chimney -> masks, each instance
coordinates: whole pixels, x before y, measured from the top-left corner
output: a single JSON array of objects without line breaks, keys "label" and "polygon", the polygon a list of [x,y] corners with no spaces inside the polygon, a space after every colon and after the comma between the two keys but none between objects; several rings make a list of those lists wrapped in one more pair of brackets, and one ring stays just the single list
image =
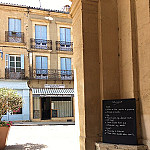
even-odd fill
[{"label": "chimney", "polygon": [[69,5],[65,5],[63,10],[66,12],[70,12],[70,6]]}]

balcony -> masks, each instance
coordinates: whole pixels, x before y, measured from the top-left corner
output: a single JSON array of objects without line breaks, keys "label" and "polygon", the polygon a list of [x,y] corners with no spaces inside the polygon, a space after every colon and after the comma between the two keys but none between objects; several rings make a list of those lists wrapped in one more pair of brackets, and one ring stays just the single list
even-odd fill
[{"label": "balcony", "polygon": [[14,70],[6,68],[5,71],[5,79],[25,79],[25,70],[24,69],[20,69],[20,72],[15,72]]},{"label": "balcony", "polygon": [[5,42],[19,43],[24,43],[24,33],[22,32],[17,32],[9,31],[5,31]]},{"label": "balcony", "polygon": [[57,41],[56,42],[56,50],[59,51],[66,51],[73,52],[73,42]]},{"label": "balcony", "polygon": [[31,72],[30,77],[31,75],[31,79],[39,79],[48,80],[57,81],[66,80],[70,80],[68,81],[74,80],[74,74],[73,70],[65,70],[49,69],[35,69]]},{"label": "balcony", "polygon": [[52,50],[52,40],[47,40],[39,39],[35,39],[31,38],[30,41],[32,50],[33,49],[41,49],[44,50],[42,49],[47,50]]}]

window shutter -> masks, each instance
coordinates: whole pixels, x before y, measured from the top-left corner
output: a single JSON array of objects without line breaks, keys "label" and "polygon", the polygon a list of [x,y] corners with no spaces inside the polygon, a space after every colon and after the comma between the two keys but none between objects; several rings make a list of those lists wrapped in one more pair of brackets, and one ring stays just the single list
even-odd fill
[{"label": "window shutter", "polygon": [[48,69],[48,64],[47,61],[48,63],[47,57],[42,57],[42,69]]},{"label": "window shutter", "polygon": [[15,32],[21,32],[21,20],[19,19],[15,19]]},{"label": "window shutter", "polygon": [[37,56],[36,59],[36,69],[42,69],[41,66],[41,57]]},{"label": "window shutter", "polygon": [[65,28],[60,28],[60,41],[65,41]]},{"label": "window shutter", "polygon": [[40,26],[39,25],[35,25],[35,39],[41,39],[40,36]]},{"label": "window shutter", "polygon": [[15,28],[15,23],[13,18],[9,18],[9,31],[15,31],[15,29],[14,26]]},{"label": "window shutter", "polygon": [[66,70],[71,70],[71,58],[66,58]]},{"label": "window shutter", "polygon": [[66,70],[65,59],[66,58],[61,58],[61,70]]},{"label": "window shutter", "polygon": [[47,26],[41,26],[42,30],[41,34],[42,32],[42,39],[47,40]]},{"label": "window shutter", "polygon": [[71,29],[70,28],[66,28],[66,42],[71,42]]},{"label": "window shutter", "polygon": [[9,54],[5,54],[5,68],[9,68]]},{"label": "window shutter", "polygon": [[45,26],[35,25],[35,39],[40,39],[47,40],[47,26]]},{"label": "window shutter", "polygon": [[21,69],[24,69],[24,55],[22,53],[21,58]]}]

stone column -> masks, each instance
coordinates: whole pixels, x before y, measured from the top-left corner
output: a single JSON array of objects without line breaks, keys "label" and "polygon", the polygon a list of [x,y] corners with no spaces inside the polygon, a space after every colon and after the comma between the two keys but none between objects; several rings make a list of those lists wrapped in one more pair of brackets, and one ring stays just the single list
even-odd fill
[{"label": "stone column", "polygon": [[71,14],[73,18],[73,28],[74,50],[74,66],[76,70],[77,74],[76,78],[77,80],[77,86],[79,111],[80,131],[80,149],[83,150],[95,150],[95,143],[96,141],[100,141],[100,130],[101,126],[100,121],[101,114],[100,113],[100,69],[99,52],[98,29],[98,0],[72,0],[72,7]]},{"label": "stone column", "polygon": [[134,14],[135,14],[136,27],[137,35],[136,33],[137,43],[137,48],[135,52],[137,54],[138,62],[139,77],[138,78],[139,88],[139,92],[140,100],[139,98],[141,109],[141,115],[140,113],[141,118],[142,134],[141,133],[142,139],[142,143],[148,145],[148,146],[150,150],[150,108],[149,110],[150,106],[150,11],[149,7],[150,5],[149,0],[143,0],[145,1],[139,0],[134,0],[134,4],[135,10]]}]

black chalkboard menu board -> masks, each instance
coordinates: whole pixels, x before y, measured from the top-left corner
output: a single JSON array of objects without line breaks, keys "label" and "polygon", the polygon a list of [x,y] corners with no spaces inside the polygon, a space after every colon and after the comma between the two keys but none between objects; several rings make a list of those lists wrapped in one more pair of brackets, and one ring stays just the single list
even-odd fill
[{"label": "black chalkboard menu board", "polygon": [[104,143],[119,144],[133,145],[137,145],[137,141],[136,124],[136,100],[134,99],[120,99],[118,100],[103,100],[103,141]]}]

